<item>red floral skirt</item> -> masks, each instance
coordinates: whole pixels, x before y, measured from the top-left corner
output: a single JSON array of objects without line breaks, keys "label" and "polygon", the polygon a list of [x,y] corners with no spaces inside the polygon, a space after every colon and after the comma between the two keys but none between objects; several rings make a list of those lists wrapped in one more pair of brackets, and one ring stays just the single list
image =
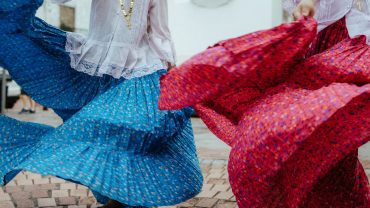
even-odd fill
[{"label": "red floral skirt", "polygon": [[327,207],[344,208],[355,207],[366,208],[370,207],[368,179],[357,157],[357,149],[370,140],[370,82],[370,48],[366,43],[365,36],[350,40],[345,25],[345,18],[315,36],[316,25],[310,20],[303,20],[299,22],[225,41],[196,56],[161,79],[162,81],[160,107],[164,109],[175,109],[187,106],[193,106],[199,115],[216,135],[232,147],[228,170],[233,191],[241,208],[259,207],[264,208],[271,207],[288,208],[305,207],[316,208]]}]

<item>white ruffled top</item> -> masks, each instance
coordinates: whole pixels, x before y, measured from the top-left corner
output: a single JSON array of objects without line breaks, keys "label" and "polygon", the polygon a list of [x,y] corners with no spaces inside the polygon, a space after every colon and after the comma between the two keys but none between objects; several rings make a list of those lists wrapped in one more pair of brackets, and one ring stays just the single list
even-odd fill
[{"label": "white ruffled top", "polygon": [[[316,9],[317,9],[315,17],[319,24],[318,29],[320,31],[344,17],[346,18],[346,24],[349,34],[353,38],[364,34],[367,38],[367,43],[370,44],[370,0],[317,0]],[[283,5],[286,11],[292,13],[294,9],[302,0],[283,0]]]},{"label": "white ruffled top", "polygon": [[[71,59],[71,65],[75,70],[86,73],[93,76],[98,76],[109,75],[115,78],[124,78],[129,79],[144,76],[168,67],[168,63],[175,64],[175,52],[168,25],[168,21],[167,0],[135,0],[131,21],[132,25],[131,31],[128,27],[121,10],[119,0],[92,0],[90,23],[90,29],[87,37],[77,33],[67,33],[67,38],[66,51],[69,52]],[[64,3],[71,0],[53,0],[54,3]],[[129,0],[124,0],[127,11],[130,3]]]}]

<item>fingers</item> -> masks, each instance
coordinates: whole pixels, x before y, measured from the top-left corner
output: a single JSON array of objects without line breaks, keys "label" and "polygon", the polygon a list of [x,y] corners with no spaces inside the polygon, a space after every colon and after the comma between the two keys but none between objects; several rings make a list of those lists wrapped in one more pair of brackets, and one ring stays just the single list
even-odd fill
[{"label": "fingers", "polygon": [[315,7],[312,5],[305,7],[302,8],[302,15],[308,17],[314,17],[315,13]]},{"label": "fingers", "polygon": [[313,7],[304,5],[304,6],[301,5],[297,7],[293,12],[294,21],[295,20],[297,20],[305,16],[306,17],[314,17],[315,13],[315,8]]},{"label": "fingers", "polygon": [[293,16],[294,20],[297,20],[301,18],[302,17],[301,8],[299,7],[295,9],[293,13]]},{"label": "fingers", "polygon": [[310,17],[314,17],[316,13],[316,9],[313,7],[310,12],[309,15]]},{"label": "fingers", "polygon": [[301,15],[307,17],[309,16],[311,12],[310,10],[311,9],[307,7],[303,7],[301,10]]},{"label": "fingers", "polygon": [[294,20],[298,20],[301,16],[301,14],[298,10],[294,10],[293,14],[293,18]]}]

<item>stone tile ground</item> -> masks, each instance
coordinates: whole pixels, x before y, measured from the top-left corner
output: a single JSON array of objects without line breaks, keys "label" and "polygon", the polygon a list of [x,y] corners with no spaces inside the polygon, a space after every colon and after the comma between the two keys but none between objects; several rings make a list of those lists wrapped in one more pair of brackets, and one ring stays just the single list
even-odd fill
[{"label": "stone tile ground", "polygon": [[[22,172],[9,184],[5,187],[0,189],[0,208],[33,208],[40,207],[78,208],[99,207],[91,192],[84,186],[78,185],[50,176],[42,176],[28,172]],[[227,159],[230,149],[211,134],[199,119],[193,119],[194,130],[198,152],[204,177],[204,184],[202,192],[193,199],[175,206],[171,206],[166,208],[187,208],[191,207],[200,208],[210,207],[221,208],[232,208],[237,207],[236,203],[228,182],[227,167]],[[25,115],[19,116],[16,110],[9,110],[7,114],[16,118],[28,121],[42,123],[57,126],[61,123],[60,119],[51,112],[44,112],[38,109],[38,113],[34,115]],[[360,156],[369,176],[370,176],[370,144],[363,146],[360,152]]]},{"label": "stone tile ground", "polygon": [[[56,207],[77,208],[98,207],[98,205],[90,190],[83,186],[74,184],[60,179],[49,176],[40,176],[40,175],[28,172],[22,172],[9,184],[4,188],[0,190],[0,208],[13,208],[17,207],[21,208],[42,207]],[[205,178],[205,184],[201,193],[195,198],[188,201],[172,207],[207,207],[230,208],[236,207],[235,198],[234,198],[227,179],[226,162],[225,160],[215,160],[206,159],[201,160],[202,168]]]}]

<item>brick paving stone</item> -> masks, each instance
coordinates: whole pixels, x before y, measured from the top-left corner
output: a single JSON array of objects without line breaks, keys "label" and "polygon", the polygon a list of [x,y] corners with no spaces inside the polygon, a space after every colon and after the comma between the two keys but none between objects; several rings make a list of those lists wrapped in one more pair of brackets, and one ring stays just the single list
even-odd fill
[{"label": "brick paving stone", "polygon": [[7,193],[11,193],[18,192],[22,191],[21,187],[15,186],[6,186],[5,189]]},{"label": "brick paving stone", "polygon": [[214,186],[211,190],[223,192],[226,192],[230,187],[230,185],[222,185],[218,184]]},{"label": "brick paving stone", "polygon": [[75,197],[62,197],[58,199],[58,205],[64,205],[62,206],[71,205],[75,205],[77,200],[76,199]]},{"label": "brick paving stone", "polygon": [[216,208],[236,208],[238,207],[236,203],[234,202],[223,202],[218,204],[217,203]]},{"label": "brick paving stone", "polygon": [[69,190],[76,189],[76,184],[72,183],[62,183],[64,184],[60,184],[60,189],[63,190]]},{"label": "brick paving stone", "polygon": [[32,198],[49,198],[49,194],[48,190],[36,190],[32,192],[31,191]]},{"label": "brick paving stone", "polygon": [[15,203],[17,207],[18,208],[31,208],[35,207],[35,205],[33,201],[29,199],[25,199],[21,200],[16,200]]},{"label": "brick paving stone", "polygon": [[212,167],[214,168],[218,168],[216,167],[221,168],[222,168],[226,166],[227,162],[224,160],[214,160],[212,163]]},{"label": "brick paving stone", "polygon": [[39,207],[54,207],[56,206],[56,202],[54,198],[39,198],[38,200],[37,198],[38,206]]},{"label": "brick paving stone", "polygon": [[51,183],[55,184],[56,183],[66,183],[66,181],[62,179],[55,177],[51,177],[50,179]]},{"label": "brick paving stone", "polygon": [[11,201],[0,201],[0,207],[3,208],[15,208],[14,203]]},{"label": "brick paving stone", "polygon": [[10,182],[5,186],[10,187],[12,187],[17,186],[16,182],[14,181],[16,180],[14,180]]},{"label": "brick paving stone", "polygon": [[89,189],[85,186],[81,185],[77,185],[77,189],[86,190],[87,190]]},{"label": "brick paving stone", "polygon": [[224,173],[225,171],[225,169],[223,168],[213,168],[208,171],[208,172],[212,174],[213,173]]},{"label": "brick paving stone", "polygon": [[204,184],[202,188],[202,190],[211,190],[212,189],[214,185],[212,184]]},{"label": "brick paving stone", "polygon": [[212,165],[212,164],[214,160],[210,159],[203,159],[205,160],[201,160],[201,164],[204,165]]},{"label": "brick paving stone", "polygon": [[72,206],[68,206],[68,208],[87,208],[87,206],[85,205],[70,205]]},{"label": "brick paving stone", "polygon": [[31,198],[31,193],[29,192],[22,191],[20,192],[15,192],[11,194],[12,198],[16,200],[29,199]]},{"label": "brick paving stone", "polygon": [[215,198],[220,199],[228,200],[232,198],[234,196],[232,192],[230,191],[226,192],[221,192],[215,196]]},{"label": "brick paving stone", "polygon": [[188,202],[184,202],[182,203],[177,205],[174,207],[181,208],[187,208],[195,206],[193,205],[195,204],[186,203]]},{"label": "brick paving stone", "polygon": [[68,190],[52,190],[52,198],[68,197],[69,195],[69,194]]},{"label": "brick paving stone", "polygon": [[209,172],[211,168],[210,166],[201,166],[201,169],[203,173]]},{"label": "brick paving stone", "polygon": [[223,174],[221,173],[213,173],[211,174],[206,178],[218,179],[221,178]]},{"label": "brick paving stone", "polygon": [[81,199],[80,197],[78,204],[81,205],[89,205],[96,204],[97,202],[95,198],[93,197],[82,197]]},{"label": "brick paving stone", "polygon": [[52,184],[44,184],[40,185],[40,189],[45,190],[57,190],[58,189],[58,185],[54,183],[50,183]]},{"label": "brick paving stone", "polygon": [[370,169],[370,161],[368,160],[364,160],[366,161],[361,161],[362,164],[365,169]]},{"label": "brick paving stone", "polygon": [[16,180],[17,184],[21,186],[29,185],[33,185],[33,180],[31,179],[18,179],[20,180]]},{"label": "brick paving stone", "polygon": [[101,207],[101,205],[95,204],[96,205],[91,205],[90,208],[97,208]]},{"label": "brick paving stone", "polygon": [[215,196],[218,192],[219,191],[207,190],[205,191],[201,191],[201,193],[196,196],[199,198],[211,198]]},{"label": "brick paving stone", "polygon": [[23,191],[32,192],[36,190],[39,190],[40,188],[40,186],[38,185],[26,185],[28,186],[23,186]]},{"label": "brick paving stone", "polygon": [[199,207],[204,207],[209,208],[214,206],[214,204],[215,206],[218,200],[216,199],[209,198],[206,198],[202,199],[195,205]]},{"label": "brick paving stone", "polygon": [[195,204],[200,200],[196,198],[193,198],[186,201],[187,202],[191,204]]},{"label": "brick paving stone", "polygon": [[226,173],[222,175],[221,179],[227,179],[225,180],[229,179],[229,175]]},{"label": "brick paving stone", "polygon": [[42,179],[42,176],[41,175],[29,172],[27,172],[26,175],[28,179]]},{"label": "brick paving stone", "polygon": [[0,194],[0,201],[11,201],[10,195],[6,193],[2,193],[4,194]]},{"label": "brick paving stone", "polygon": [[27,175],[23,172],[20,173],[13,179],[18,180],[27,180]]},{"label": "brick paving stone", "polygon": [[87,190],[83,190],[77,189],[75,190],[71,190],[71,196],[82,197],[86,197],[88,193],[88,192]]},{"label": "brick paving stone", "polygon": [[65,208],[62,206],[55,206],[53,207],[42,207],[45,208]]},{"label": "brick paving stone", "polygon": [[207,180],[207,183],[210,184],[216,184],[214,185],[221,184],[228,184],[227,180],[225,179],[223,179],[211,178]]},{"label": "brick paving stone", "polygon": [[39,178],[37,179],[33,179],[35,185],[36,184],[40,185],[43,184],[49,184],[50,182],[49,178]]},{"label": "brick paving stone", "polygon": [[178,204],[177,207],[182,208],[184,207],[189,208],[187,207],[192,207],[200,200],[198,200],[194,198],[189,200],[188,200],[185,202]]}]

